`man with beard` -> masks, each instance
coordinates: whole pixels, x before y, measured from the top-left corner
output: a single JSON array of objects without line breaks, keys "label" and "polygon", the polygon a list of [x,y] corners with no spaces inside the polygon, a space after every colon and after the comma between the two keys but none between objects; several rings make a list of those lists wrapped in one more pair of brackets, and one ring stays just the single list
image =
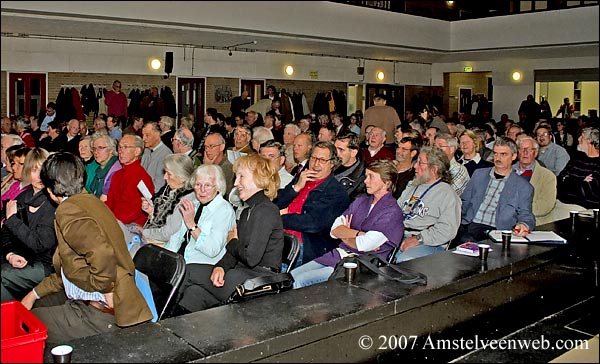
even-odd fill
[{"label": "man with beard", "polygon": [[398,146],[395,151],[396,159],[393,161],[398,174],[395,185],[395,190],[393,194],[394,198],[399,198],[404,191],[407,185],[415,176],[414,162],[417,157],[422,146],[422,139],[408,136],[398,140]]},{"label": "man with beard", "polygon": [[417,160],[414,165],[415,171],[415,178],[409,182],[401,196],[397,201],[404,214],[404,238],[396,255],[396,262],[409,260],[445,250],[448,244],[455,236],[460,223],[460,199],[450,184],[451,180],[449,169],[450,162],[447,156],[441,149],[432,146],[422,147]]},{"label": "man with beard", "polygon": [[512,163],[517,159],[517,146],[515,142],[505,137],[497,137],[493,150],[494,160],[494,167],[477,169],[473,174],[465,190],[461,196],[462,202],[462,217],[461,226],[456,238],[456,242],[477,241],[485,239],[487,230],[513,230],[519,236],[526,236],[535,226],[535,218],[532,211],[532,205],[534,190],[533,186],[525,179],[516,174],[512,168]]}]

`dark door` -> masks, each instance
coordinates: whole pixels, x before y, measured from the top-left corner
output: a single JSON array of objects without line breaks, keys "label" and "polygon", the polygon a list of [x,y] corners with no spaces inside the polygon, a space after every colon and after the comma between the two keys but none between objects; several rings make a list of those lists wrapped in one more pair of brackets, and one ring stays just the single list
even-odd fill
[{"label": "dark door", "polygon": [[10,73],[9,78],[9,111],[10,115],[38,115],[42,109],[43,111],[47,103],[46,96],[46,74],[28,73]]},{"label": "dark door", "polygon": [[186,116],[190,113],[192,113],[196,122],[203,122],[205,101],[205,78],[178,78],[178,108],[179,112],[178,117],[178,121],[182,116]]},{"label": "dark door", "polygon": [[373,98],[376,94],[382,93],[385,94],[387,98],[386,105],[394,107],[399,116],[402,117],[404,114],[404,92],[405,94],[404,86],[389,85],[383,84],[367,84],[366,93],[367,103],[366,108],[374,105]]},{"label": "dark door", "polygon": [[265,88],[266,88],[264,80],[249,80],[241,79],[241,91],[246,90],[248,91],[250,100],[252,105],[259,101],[265,93]]}]

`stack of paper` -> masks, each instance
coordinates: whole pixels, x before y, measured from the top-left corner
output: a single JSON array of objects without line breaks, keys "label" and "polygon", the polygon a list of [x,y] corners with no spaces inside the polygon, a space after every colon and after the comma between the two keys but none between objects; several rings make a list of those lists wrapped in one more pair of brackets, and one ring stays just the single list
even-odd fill
[{"label": "stack of paper", "polygon": [[[474,256],[479,256],[479,246],[477,243],[469,242],[465,242],[457,247],[453,252],[453,253],[461,255]],[[489,251],[492,251],[491,247]]]}]

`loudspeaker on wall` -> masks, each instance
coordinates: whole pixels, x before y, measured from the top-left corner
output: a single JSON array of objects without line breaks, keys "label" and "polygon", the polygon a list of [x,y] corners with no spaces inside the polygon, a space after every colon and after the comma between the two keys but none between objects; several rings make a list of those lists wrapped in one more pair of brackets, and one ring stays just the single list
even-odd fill
[{"label": "loudspeaker on wall", "polygon": [[165,59],[165,73],[169,74],[172,73],[173,67],[173,52],[166,52]]}]

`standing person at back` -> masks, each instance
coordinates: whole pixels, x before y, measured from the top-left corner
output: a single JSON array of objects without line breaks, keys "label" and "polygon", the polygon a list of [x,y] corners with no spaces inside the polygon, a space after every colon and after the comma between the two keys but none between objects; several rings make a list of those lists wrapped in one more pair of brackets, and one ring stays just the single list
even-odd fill
[{"label": "standing person at back", "polygon": [[158,191],[165,184],[164,175],[164,159],[173,152],[161,141],[161,132],[158,123],[154,122],[146,123],[142,130],[142,138],[145,148],[141,160],[141,164],[151,177],[155,187]]},{"label": "standing person at back", "polygon": [[[115,80],[112,85],[112,90],[110,90],[106,93],[104,101],[107,107],[108,115],[112,115],[115,117],[113,121],[117,122],[120,120],[128,120],[128,111],[127,109],[128,105],[127,96],[122,92],[121,83],[119,80]],[[120,127],[125,128],[125,124]]]},{"label": "standing person at back", "polygon": [[386,132],[386,139],[384,142],[387,146],[393,147],[394,141],[394,134],[396,125],[400,124],[400,119],[396,111],[393,107],[386,105],[386,95],[382,94],[378,94],[373,97],[374,104],[365,111],[363,125],[361,128],[361,135],[365,135],[365,129],[367,125],[373,125],[380,128]]}]

